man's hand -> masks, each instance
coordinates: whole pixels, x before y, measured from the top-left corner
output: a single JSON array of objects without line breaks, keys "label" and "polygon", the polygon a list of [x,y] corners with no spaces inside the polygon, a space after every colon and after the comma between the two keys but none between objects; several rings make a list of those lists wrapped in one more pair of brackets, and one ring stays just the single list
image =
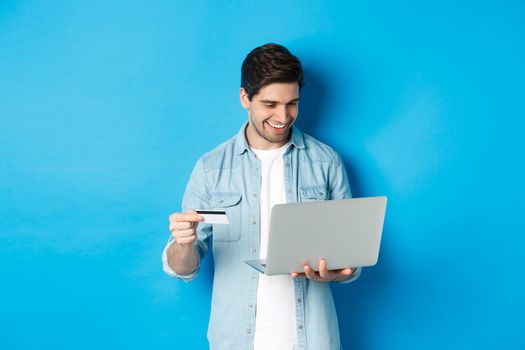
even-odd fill
[{"label": "man's hand", "polygon": [[192,246],[197,238],[196,231],[196,227],[199,222],[205,219],[194,211],[190,211],[192,212],[174,213],[169,217],[169,229],[175,239],[175,243],[182,246]]},{"label": "man's hand", "polygon": [[320,258],[318,265],[318,272],[316,272],[308,265],[304,265],[304,273],[292,272],[290,277],[297,278],[307,278],[319,282],[325,282],[342,281],[346,280],[351,276],[355,269],[349,268],[345,268],[337,270],[328,270],[326,260]]}]

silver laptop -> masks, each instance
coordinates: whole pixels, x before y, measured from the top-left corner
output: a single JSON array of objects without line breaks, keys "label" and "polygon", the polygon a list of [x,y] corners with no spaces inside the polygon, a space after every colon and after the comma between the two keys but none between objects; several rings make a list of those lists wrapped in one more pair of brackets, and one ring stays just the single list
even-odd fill
[{"label": "silver laptop", "polygon": [[387,198],[383,196],[350,199],[283,204],[276,205],[272,208],[268,244],[267,258],[260,260],[249,260],[245,262],[259,271],[267,275],[289,274],[293,272],[304,272],[303,266],[307,264],[317,271],[319,259],[324,258],[327,262],[328,270],[350,267],[372,266],[377,263],[386,207]]}]

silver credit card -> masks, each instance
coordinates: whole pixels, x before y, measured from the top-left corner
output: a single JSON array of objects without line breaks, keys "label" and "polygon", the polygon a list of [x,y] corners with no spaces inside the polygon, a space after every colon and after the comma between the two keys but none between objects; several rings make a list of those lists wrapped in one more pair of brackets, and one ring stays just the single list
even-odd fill
[{"label": "silver credit card", "polygon": [[221,209],[198,209],[196,210],[197,214],[198,214],[204,218],[204,223],[213,224],[229,224],[229,221],[226,214],[225,210]]}]

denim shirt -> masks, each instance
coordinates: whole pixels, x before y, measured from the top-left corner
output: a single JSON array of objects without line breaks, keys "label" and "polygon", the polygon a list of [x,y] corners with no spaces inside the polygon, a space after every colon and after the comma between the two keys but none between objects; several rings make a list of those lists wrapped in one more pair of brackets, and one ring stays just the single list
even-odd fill
[{"label": "denim shirt", "polygon": [[[257,289],[259,272],[246,264],[244,260],[259,259],[260,204],[261,164],[249,147],[245,137],[245,123],[236,136],[216,148],[199,159],[192,173],[183,198],[182,210],[225,208],[230,225],[199,224],[197,228],[197,238],[195,245],[201,261],[206,254],[211,239],[215,267],[213,285],[211,312],[208,331],[208,338],[211,349],[252,349],[254,337]],[[288,203],[349,198],[351,194],[344,165],[337,153],[328,146],[292,127],[290,141],[283,156],[285,190]],[[294,280],[297,332],[299,349],[341,349],[338,321],[329,283],[323,283],[299,278]],[[171,236],[162,255],[165,273],[188,282],[197,276],[199,267],[192,273],[184,276],[178,275],[167,265],[167,249],[174,240]],[[348,281],[354,280],[361,274],[358,268]]]}]

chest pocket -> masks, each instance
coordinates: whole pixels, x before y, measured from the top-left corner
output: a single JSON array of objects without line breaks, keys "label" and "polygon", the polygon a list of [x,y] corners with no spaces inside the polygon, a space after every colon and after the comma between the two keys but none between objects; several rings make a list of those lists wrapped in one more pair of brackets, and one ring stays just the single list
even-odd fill
[{"label": "chest pocket", "polygon": [[241,203],[242,194],[238,193],[228,193],[218,192],[212,194],[211,202],[213,209],[225,209],[229,224],[213,224],[213,240],[221,242],[232,242],[240,240],[242,218]]},{"label": "chest pocket", "polygon": [[300,202],[306,202],[326,200],[329,199],[328,193],[326,185],[315,185],[313,186],[299,187]]}]

